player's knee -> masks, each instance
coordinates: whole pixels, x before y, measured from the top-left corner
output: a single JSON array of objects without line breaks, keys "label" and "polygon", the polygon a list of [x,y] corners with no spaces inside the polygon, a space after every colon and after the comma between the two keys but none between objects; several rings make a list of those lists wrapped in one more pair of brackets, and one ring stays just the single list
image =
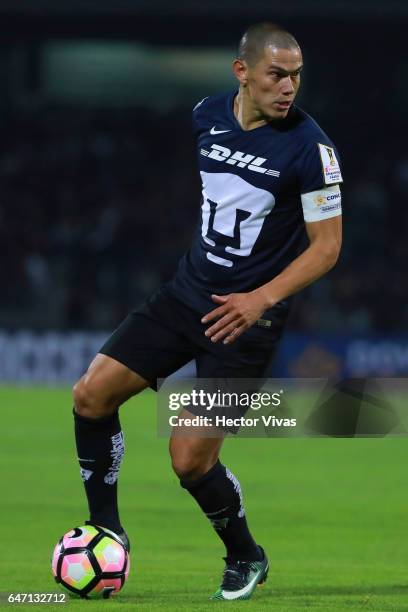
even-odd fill
[{"label": "player's knee", "polygon": [[193,482],[208,472],[217,460],[217,458],[211,455],[203,454],[183,449],[176,449],[170,445],[170,452],[172,464],[172,468],[180,480]]},{"label": "player's knee", "polygon": [[172,467],[179,479],[184,481],[195,480],[205,473],[202,470],[200,463],[196,460],[189,457],[181,457],[177,456],[172,458]]},{"label": "player's knee", "polygon": [[96,381],[93,381],[89,375],[85,375],[73,386],[73,396],[76,413],[87,418],[98,418],[107,416],[115,411],[117,407],[114,402],[107,399],[101,391]]}]

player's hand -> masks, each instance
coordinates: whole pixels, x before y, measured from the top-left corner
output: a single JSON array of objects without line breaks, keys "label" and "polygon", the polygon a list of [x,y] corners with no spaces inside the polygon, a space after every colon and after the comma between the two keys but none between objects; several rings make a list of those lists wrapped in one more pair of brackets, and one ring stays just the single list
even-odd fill
[{"label": "player's hand", "polygon": [[262,315],[266,308],[265,301],[262,296],[254,291],[250,293],[234,293],[223,296],[216,295],[212,295],[213,301],[220,305],[204,316],[200,322],[207,323],[217,320],[205,331],[205,335],[210,338],[212,342],[216,342],[222,339],[224,344],[229,344],[238,338],[243,332],[254,324]]}]

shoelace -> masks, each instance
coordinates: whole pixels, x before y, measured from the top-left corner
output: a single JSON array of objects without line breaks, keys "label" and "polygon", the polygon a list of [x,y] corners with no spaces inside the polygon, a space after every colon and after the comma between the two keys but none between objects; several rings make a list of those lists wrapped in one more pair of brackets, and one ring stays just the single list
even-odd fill
[{"label": "shoelace", "polygon": [[233,563],[229,563],[228,562],[223,574],[223,579],[222,583],[221,588],[227,590],[238,590],[242,588],[246,585],[247,581],[247,577],[249,572],[251,568],[251,562],[245,561],[237,561]]}]

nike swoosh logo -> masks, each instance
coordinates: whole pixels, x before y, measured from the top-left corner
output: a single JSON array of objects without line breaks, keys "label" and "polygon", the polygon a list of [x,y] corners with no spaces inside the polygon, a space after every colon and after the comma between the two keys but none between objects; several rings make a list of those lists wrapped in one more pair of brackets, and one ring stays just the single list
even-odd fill
[{"label": "nike swoosh logo", "polygon": [[78,458],[78,461],[87,462],[94,462],[97,460],[89,459],[84,459]]},{"label": "nike swoosh logo", "polygon": [[211,128],[210,133],[212,135],[214,135],[224,133],[230,132],[232,130],[216,130],[215,126]]},{"label": "nike swoosh logo", "polygon": [[259,578],[259,574],[261,570],[260,571],[256,573],[256,574],[249,584],[248,584],[243,588],[239,590],[235,591],[222,591],[222,595],[224,599],[228,600],[232,600],[237,599],[242,596],[248,593],[252,589]]}]

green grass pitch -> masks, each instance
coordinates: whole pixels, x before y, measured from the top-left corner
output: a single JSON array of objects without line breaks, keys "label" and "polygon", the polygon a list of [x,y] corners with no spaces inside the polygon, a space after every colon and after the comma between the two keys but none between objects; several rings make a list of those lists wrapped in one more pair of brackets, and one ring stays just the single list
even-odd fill
[{"label": "green grass pitch", "polygon": [[[156,437],[155,394],[146,392],[122,408],[122,424],[125,429],[127,450],[119,484],[122,520],[132,540],[132,569],[128,583],[117,599],[97,602],[72,600],[66,605],[30,606],[35,609],[53,610],[126,611],[244,609],[253,611],[342,610],[408,611],[408,521],[407,438],[368,439],[232,439],[226,441],[222,459],[241,480],[247,513],[253,533],[270,555],[271,569],[267,583],[257,590],[250,602],[222,603],[207,600],[219,584],[223,566],[221,544],[191,497],[179,486],[168,460],[167,441]],[[57,591],[50,572],[50,555],[55,542],[67,530],[82,523],[86,517],[86,507],[74,447],[70,390],[1,388],[0,392],[1,414],[1,542],[0,575],[1,609],[27,609],[27,605],[11,606],[5,602],[4,593]]]}]

